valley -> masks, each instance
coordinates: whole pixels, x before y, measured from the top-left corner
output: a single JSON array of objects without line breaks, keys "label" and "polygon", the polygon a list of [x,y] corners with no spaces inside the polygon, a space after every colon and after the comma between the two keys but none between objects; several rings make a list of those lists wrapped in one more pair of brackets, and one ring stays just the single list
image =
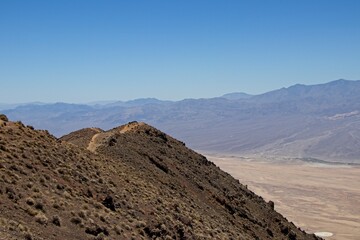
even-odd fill
[{"label": "valley", "polygon": [[[323,238],[331,240],[354,240],[359,239],[360,233],[360,206],[358,201],[360,198],[360,168],[358,167],[343,165],[333,165],[314,163],[307,163],[300,161],[294,161],[290,162],[282,161],[276,161],[271,163],[258,156],[246,157],[223,156],[217,155],[207,155],[208,159],[212,161],[223,170],[229,173],[234,177],[240,180],[243,184],[247,184],[249,189],[261,196],[267,201],[272,200],[275,204],[275,209],[285,216],[291,221],[307,232],[311,233],[318,232],[323,233]],[[334,236],[325,237],[331,233]]]}]

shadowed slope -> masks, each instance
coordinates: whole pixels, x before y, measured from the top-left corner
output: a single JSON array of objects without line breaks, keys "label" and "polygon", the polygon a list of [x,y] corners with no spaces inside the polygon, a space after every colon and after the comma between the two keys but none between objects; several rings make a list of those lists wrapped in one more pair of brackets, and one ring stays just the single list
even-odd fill
[{"label": "shadowed slope", "polygon": [[[68,135],[60,141],[44,131],[36,131],[19,123],[0,121],[0,234],[7,239],[131,239],[224,239],[315,239],[314,236],[303,233],[273,210],[273,205],[265,202],[216,166],[204,157],[186,148],[184,144],[145,124],[132,123],[106,132],[96,129],[84,129]],[[86,150],[96,134],[94,153]],[[65,139],[73,144],[66,143]]]}]

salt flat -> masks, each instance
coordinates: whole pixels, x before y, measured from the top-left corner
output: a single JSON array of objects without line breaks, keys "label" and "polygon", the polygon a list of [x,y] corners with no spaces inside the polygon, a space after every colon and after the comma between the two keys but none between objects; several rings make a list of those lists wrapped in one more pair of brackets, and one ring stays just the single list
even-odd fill
[{"label": "salt flat", "polygon": [[249,189],[260,195],[267,201],[272,200],[275,204],[275,209],[304,230],[311,233],[330,233],[328,234],[323,234],[323,238],[333,240],[356,240],[360,239],[360,167],[352,167],[345,165],[331,165],[312,163],[306,163],[299,161],[287,162],[285,161],[271,162],[255,157],[246,158],[230,156],[223,156],[207,155],[208,159],[212,161],[223,170],[229,173],[236,178],[243,184],[247,184]]}]

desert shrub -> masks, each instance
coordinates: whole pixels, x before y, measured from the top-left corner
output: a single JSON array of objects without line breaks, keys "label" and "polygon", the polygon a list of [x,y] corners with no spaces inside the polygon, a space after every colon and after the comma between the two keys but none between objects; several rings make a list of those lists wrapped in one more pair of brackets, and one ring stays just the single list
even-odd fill
[{"label": "desert shrub", "polygon": [[72,217],[70,221],[72,222],[72,223],[77,225],[82,223],[82,222],[81,218],[77,217],[73,217],[73,219]]},{"label": "desert shrub", "polygon": [[9,199],[16,200],[16,194],[13,188],[11,187],[6,187],[5,190],[6,194],[7,194]]},{"label": "desert shrub", "polygon": [[4,145],[0,145],[0,150],[4,151],[8,151],[6,147]]},{"label": "desert shrub", "polygon": [[11,231],[15,231],[17,227],[18,223],[12,220],[9,220],[8,223],[9,224],[8,229]]},{"label": "desert shrub", "polygon": [[44,206],[45,205],[41,202],[36,202],[36,203],[34,207],[39,210],[44,211],[45,211]]},{"label": "desert shrub", "polygon": [[82,219],[86,219],[86,211],[82,210],[78,213],[79,217],[81,217]]},{"label": "desert shrub", "polygon": [[71,199],[71,195],[68,191],[64,191],[63,194],[63,196],[67,199]]},{"label": "desert shrub", "polygon": [[94,239],[95,240],[105,240],[106,238],[105,239],[105,234],[103,233],[101,233],[97,235]]},{"label": "desert shrub", "polygon": [[33,206],[35,203],[34,199],[30,198],[32,197],[27,197],[29,198],[26,198],[26,203],[31,206]]},{"label": "desert shrub", "polygon": [[105,207],[110,209],[110,210],[114,211],[116,210],[115,208],[115,204],[114,200],[112,196],[108,195],[103,201],[102,203]]},{"label": "desert shrub", "polygon": [[59,216],[56,215],[52,217],[52,221],[51,221],[54,225],[59,226],[61,226],[61,220]]},{"label": "desert shrub", "polygon": [[89,208],[89,206],[85,204],[81,207],[85,210],[88,210]]},{"label": "desert shrub", "polygon": [[101,203],[95,202],[94,201],[93,206],[97,209],[102,209],[103,207],[103,205]]},{"label": "desert shrub", "polygon": [[287,235],[289,233],[289,229],[288,226],[282,225],[281,226],[281,232],[285,235]]},{"label": "desert shrub", "polygon": [[8,122],[8,119],[6,115],[2,114],[0,114],[0,120],[5,121],[3,122]]},{"label": "desert shrub", "polygon": [[268,204],[273,211],[274,209],[274,202],[273,201],[269,201]]},{"label": "desert shrub", "polygon": [[138,221],[136,224],[136,228],[144,228],[146,225],[147,224],[143,221]]},{"label": "desert shrub", "polygon": [[297,237],[296,233],[292,230],[290,231],[288,236],[289,240],[296,240],[297,238]]},{"label": "desert shrub", "polygon": [[114,229],[115,233],[117,233],[119,235],[124,231],[118,226],[114,226],[113,231]]},{"label": "desert shrub", "polygon": [[61,206],[57,203],[55,203],[57,202],[53,203],[53,208],[60,210],[61,208]]},{"label": "desert shrub", "polygon": [[32,234],[30,233],[25,233],[24,235],[24,239],[27,240],[33,240]]},{"label": "desert shrub", "polygon": [[38,213],[35,217],[35,221],[40,224],[45,225],[48,223],[48,218],[42,213]]},{"label": "desert shrub", "polygon": [[25,212],[31,216],[34,216],[38,214],[38,213],[39,212],[34,209],[30,207],[27,207],[25,210]]},{"label": "desert shrub", "polygon": [[92,235],[97,236],[102,233],[107,236],[109,235],[109,231],[104,227],[99,226],[96,224],[92,224],[92,226],[90,226],[86,227],[85,232],[88,234]]},{"label": "desert shrub", "polygon": [[273,237],[273,233],[268,227],[266,230],[269,236],[272,237]]},{"label": "desert shrub", "polygon": [[102,215],[101,214],[99,218],[102,222],[106,222],[106,218]]}]

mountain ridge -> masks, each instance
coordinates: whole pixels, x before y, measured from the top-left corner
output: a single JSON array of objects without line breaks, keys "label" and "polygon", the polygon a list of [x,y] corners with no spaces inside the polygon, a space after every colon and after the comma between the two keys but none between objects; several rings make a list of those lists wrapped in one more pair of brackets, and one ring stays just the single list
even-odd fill
[{"label": "mountain ridge", "polygon": [[44,106],[24,106],[17,109],[2,111],[12,119],[20,120],[37,128],[45,128],[58,137],[81,128],[95,126],[106,130],[133,120],[146,122],[167,132],[179,139],[186,142],[190,147],[201,151],[218,152],[224,154],[257,154],[261,153],[277,157],[304,158],[315,158],[326,161],[360,162],[360,129],[359,115],[350,113],[360,111],[360,81],[338,80],[324,84],[310,85],[296,85],[243,99],[229,99],[222,97],[207,99],[187,99],[175,102],[164,102],[155,99],[135,101],[136,105],[117,104],[108,106],[98,107],[57,104]]},{"label": "mountain ridge", "polygon": [[[19,122],[11,122],[2,116],[0,122],[0,213],[0,231],[6,239],[178,239],[285,239],[318,239],[315,235],[304,233],[274,210],[274,204],[265,201],[204,157],[185,147],[183,143],[146,124],[134,122],[106,131],[95,128],[82,129],[58,139],[43,130],[36,130]],[[96,134],[100,134],[96,147],[91,151],[87,150]]]}]

